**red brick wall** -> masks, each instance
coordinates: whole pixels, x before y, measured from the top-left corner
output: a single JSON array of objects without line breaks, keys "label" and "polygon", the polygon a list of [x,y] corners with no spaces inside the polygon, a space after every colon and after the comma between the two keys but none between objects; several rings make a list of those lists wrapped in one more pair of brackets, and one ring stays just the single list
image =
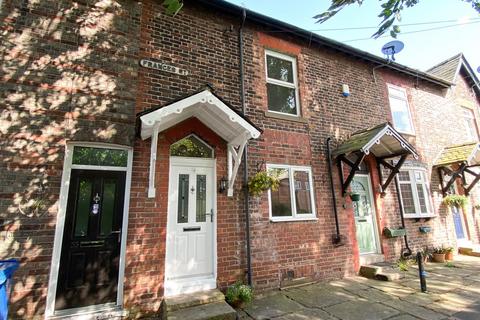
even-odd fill
[{"label": "red brick wall", "polygon": [[[12,314],[22,318],[43,317],[50,264],[65,141],[76,140],[134,145],[134,155],[125,277],[125,305],[134,312],[145,313],[157,311],[163,295],[163,288],[168,187],[168,151],[170,144],[193,132],[215,147],[217,158],[217,179],[226,176],[226,144],[196,119],[189,120],[163,133],[159,139],[156,174],[157,192],[155,199],[147,198],[150,140],[142,141],[134,136],[134,113],[166,104],[211,83],[219,95],[240,111],[237,29],[240,17],[227,16],[191,2],[175,17],[165,16],[161,1],[46,1],[22,4],[9,0],[4,0],[1,16],[0,50],[6,58],[1,61],[4,72],[0,89],[1,119],[7,129],[0,132],[0,173],[4,178],[0,184],[0,216],[3,221],[14,221],[2,226],[5,240],[0,248],[2,257],[17,257],[22,259],[13,298]],[[408,236],[414,250],[428,245],[455,244],[451,217],[440,203],[439,182],[431,167],[435,158],[444,146],[463,141],[462,122],[457,116],[459,100],[468,101],[478,115],[479,102],[461,76],[454,87],[446,93],[434,85],[380,68],[374,73],[372,64],[315,44],[299,41],[287,34],[275,35],[263,32],[264,28],[247,23],[244,36],[246,103],[247,116],[265,131],[259,139],[250,143],[248,170],[253,175],[261,162],[308,166],[312,168],[315,206],[318,220],[297,222],[270,222],[267,195],[250,199],[253,279],[256,290],[278,287],[288,271],[293,269],[296,277],[305,276],[325,280],[351,274],[358,269],[359,263],[351,201],[341,197],[337,166],[333,170],[341,234],[345,237],[345,246],[334,247],[331,240],[335,232],[332,197],[329,185],[325,140],[331,136],[337,145],[353,132],[391,120],[386,82],[406,88],[417,134],[411,140],[421,154],[419,163],[427,168],[437,217],[427,222],[407,219]],[[245,220],[241,174],[239,174],[233,199],[218,193],[218,241],[218,283],[221,288],[245,277]],[[298,122],[268,116],[264,64],[265,48],[295,56],[297,60],[301,117]],[[401,224],[393,182],[382,199],[378,193],[379,182],[374,159],[366,159],[371,174],[380,233],[383,226],[397,227]],[[137,67],[140,58],[154,58],[190,71],[188,77]],[[382,250],[388,260],[398,259],[403,239],[386,239],[382,236]],[[34,211],[25,216],[19,206],[39,197],[48,203],[41,213]],[[478,214],[470,207],[466,213],[472,238],[478,242]],[[424,236],[417,231],[420,225],[432,226],[435,231]],[[342,97],[341,84],[350,85],[350,98]]]},{"label": "red brick wall", "polygon": [[6,0],[1,3],[0,15],[0,132],[0,259],[17,258],[21,260],[21,265],[15,276],[14,292],[11,301],[10,318],[43,318],[45,307],[55,229],[57,223],[58,203],[63,165],[65,145],[68,141],[103,142],[132,146],[134,141],[136,80],[140,3],[131,1],[107,1],[103,0],[85,1],[20,1]]}]

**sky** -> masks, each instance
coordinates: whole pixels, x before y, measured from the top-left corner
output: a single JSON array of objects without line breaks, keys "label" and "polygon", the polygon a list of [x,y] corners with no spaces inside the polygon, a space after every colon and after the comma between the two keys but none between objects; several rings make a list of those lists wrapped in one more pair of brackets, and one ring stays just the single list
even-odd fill
[{"label": "sky", "polygon": [[[422,0],[414,7],[405,9],[402,14],[400,25],[402,31],[397,38],[405,44],[403,51],[395,55],[396,62],[423,71],[459,53],[463,52],[476,75],[480,77],[477,69],[480,65],[480,15],[467,3],[457,0]],[[345,8],[325,23],[319,25],[312,17],[316,14],[324,12],[329,6],[330,0],[227,0],[232,3],[310,31],[382,57],[381,48],[384,44],[394,39],[388,35],[378,39],[370,39],[371,35],[376,31],[381,20],[377,17],[380,12],[380,2],[376,0],[365,0],[361,6],[355,4]],[[372,27],[367,29],[354,29],[330,31],[324,29],[357,28]],[[428,31],[416,32],[427,29],[437,29]]]}]

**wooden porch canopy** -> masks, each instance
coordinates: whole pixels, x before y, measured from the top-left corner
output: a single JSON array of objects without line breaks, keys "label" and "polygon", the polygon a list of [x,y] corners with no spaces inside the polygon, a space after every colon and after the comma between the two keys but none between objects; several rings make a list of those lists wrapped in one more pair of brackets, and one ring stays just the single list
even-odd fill
[{"label": "wooden porch canopy", "polygon": [[[480,143],[476,142],[465,144],[445,147],[434,165],[437,169],[440,178],[443,196],[447,194],[449,189],[453,184],[457,178],[461,178],[464,186],[465,192],[468,195],[471,190],[480,179],[480,172],[475,172],[472,168],[480,166]],[[470,183],[467,183],[467,173],[474,177]],[[445,185],[444,181],[448,178],[448,182]]]},{"label": "wooden porch canopy", "polygon": [[[378,171],[381,183],[381,193],[384,194],[386,189],[400,169],[408,155],[412,155],[415,159],[418,159],[418,155],[414,147],[399,133],[388,123],[384,123],[375,127],[354,133],[348,140],[343,143],[334,151],[332,155],[337,161],[342,187],[342,193],[345,197],[348,188],[354,176],[365,157],[371,153],[375,156],[378,164]],[[390,173],[385,182],[382,182],[382,170],[381,166],[390,170]],[[351,169],[346,179],[344,177],[343,165],[345,164]],[[391,159],[396,157],[400,157],[396,164],[387,162],[386,159]]]},{"label": "wooden porch canopy", "polygon": [[157,153],[157,148],[158,134],[163,131],[189,118],[194,117],[198,119],[223,139],[227,142],[228,196],[233,196],[233,187],[245,148],[248,140],[258,138],[263,131],[256,126],[246,117],[232,107],[213,92],[209,85],[206,89],[197,92],[173,102],[167,105],[151,109],[137,114],[137,119],[140,121],[138,126],[140,137],[144,140],[151,138],[151,147],[149,181],[148,197],[155,197],[155,172]]}]

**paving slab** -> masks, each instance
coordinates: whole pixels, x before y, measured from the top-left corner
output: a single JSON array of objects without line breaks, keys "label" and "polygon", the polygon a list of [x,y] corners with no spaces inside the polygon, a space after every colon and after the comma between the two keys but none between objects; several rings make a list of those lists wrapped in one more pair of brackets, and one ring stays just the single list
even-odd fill
[{"label": "paving slab", "polygon": [[325,308],[324,310],[335,317],[344,320],[357,320],[361,319],[376,320],[381,320],[390,318],[401,313],[397,310],[392,308],[375,302],[371,302],[366,300],[359,300],[353,301],[346,302]]},{"label": "paving slab", "polygon": [[441,295],[434,293],[425,293],[419,292],[403,297],[402,300],[422,306],[427,306],[427,307],[433,303],[438,302],[442,300]]},{"label": "paving slab", "polygon": [[342,289],[326,286],[318,287],[320,286],[309,286],[296,289],[286,290],[283,294],[295,301],[306,307],[311,308],[321,308],[341,303],[346,301],[350,301],[356,299],[356,296]]},{"label": "paving slab", "polygon": [[369,288],[369,286],[365,283],[367,279],[362,277],[350,277],[352,278],[347,278],[339,280],[336,280],[329,283],[331,286],[341,288],[350,292],[354,292],[360,290],[364,290]]},{"label": "paving slab", "polygon": [[480,317],[480,303],[477,303],[470,306],[465,310],[463,310],[457,313],[453,314],[454,319],[457,320],[478,320]]},{"label": "paving slab", "polygon": [[251,317],[258,320],[265,319],[269,319],[297,312],[303,309],[301,305],[294,301],[279,293],[274,294],[266,296],[255,299],[254,303],[251,304],[243,310]]},{"label": "paving slab", "polygon": [[480,258],[472,257],[464,258],[459,256],[459,262],[453,262],[460,268],[452,268],[442,264],[427,264],[428,270],[427,285],[429,292],[421,294],[417,268],[412,268],[405,273],[405,278],[397,281],[386,282],[359,277],[352,277],[334,281],[327,284],[320,283],[279,291],[271,295],[257,298],[252,305],[239,313],[239,318],[243,320],[269,319],[304,320],[334,319],[339,320],[411,320],[415,319],[428,320],[440,320],[444,319],[455,320],[480,320]]},{"label": "paving slab", "polygon": [[371,301],[380,302],[390,300],[392,299],[392,296],[380,290],[373,288],[367,288],[369,289],[356,291],[355,294],[363,298]]},{"label": "paving slab", "polygon": [[401,314],[403,315],[394,316],[393,318],[387,319],[390,320],[418,320],[418,318],[412,316],[407,314]]},{"label": "paving slab", "polygon": [[284,315],[278,318],[275,318],[275,320],[338,320],[338,318],[336,318],[330,315],[326,312],[318,309],[313,310],[309,309],[304,309],[293,313],[285,315]]},{"label": "paving slab", "polygon": [[448,315],[440,315],[439,313],[410,302],[401,300],[390,300],[382,302],[382,303],[395,309],[401,311],[401,313],[409,314],[418,318],[425,320],[437,320],[446,319]]}]

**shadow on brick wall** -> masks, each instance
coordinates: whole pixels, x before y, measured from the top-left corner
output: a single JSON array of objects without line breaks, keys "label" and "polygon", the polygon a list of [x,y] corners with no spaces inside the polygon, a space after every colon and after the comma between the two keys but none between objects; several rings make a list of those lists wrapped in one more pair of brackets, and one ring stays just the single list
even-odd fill
[{"label": "shadow on brick wall", "polygon": [[43,317],[45,307],[64,156],[65,144],[69,141],[89,141],[133,145],[134,135],[134,115],[140,9],[140,4],[132,1],[87,0],[83,1],[21,1],[5,0],[0,11],[0,76],[2,80],[0,93],[0,258],[19,258],[22,264],[15,277],[14,292],[12,297],[11,316],[25,318]]}]

